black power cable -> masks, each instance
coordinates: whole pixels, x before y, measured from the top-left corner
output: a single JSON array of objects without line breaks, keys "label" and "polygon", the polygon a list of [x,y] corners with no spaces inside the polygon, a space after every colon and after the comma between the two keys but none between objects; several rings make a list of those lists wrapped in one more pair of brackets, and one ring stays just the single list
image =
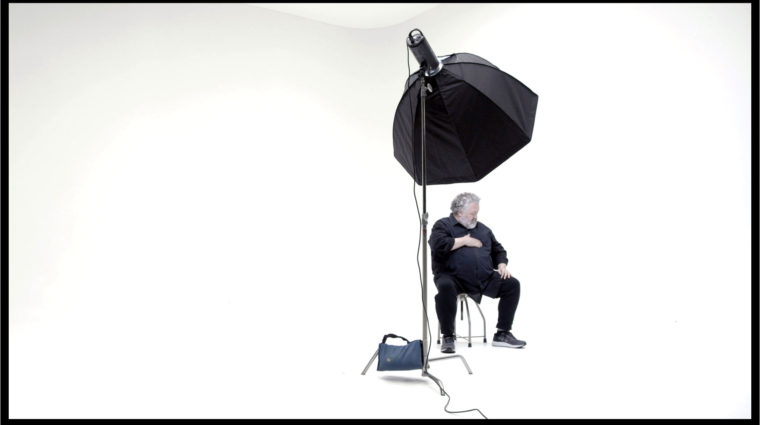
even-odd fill
[{"label": "black power cable", "polygon": [[[422,227],[423,224],[416,193],[416,183],[413,177],[413,193],[420,227],[418,239],[417,258],[417,262],[422,298],[423,311],[427,325],[427,331],[429,336],[428,343],[427,357],[423,364],[423,368],[428,362],[432,340],[432,336],[430,328],[430,322],[427,315],[427,309],[425,308],[425,304],[422,277],[422,271],[419,259],[421,247],[423,242]],[[442,384],[433,379],[433,380],[439,388],[442,394],[446,395],[448,400],[443,409],[448,413],[464,413],[473,411],[477,411],[485,419],[489,419],[477,408],[459,411],[449,411],[448,406],[451,401],[451,397],[444,389]],[[407,81],[406,91],[409,89],[408,83],[411,75],[409,56],[409,49],[407,45],[407,62],[409,75]],[[410,112],[412,127],[414,123],[414,116],[410,101]]]}]

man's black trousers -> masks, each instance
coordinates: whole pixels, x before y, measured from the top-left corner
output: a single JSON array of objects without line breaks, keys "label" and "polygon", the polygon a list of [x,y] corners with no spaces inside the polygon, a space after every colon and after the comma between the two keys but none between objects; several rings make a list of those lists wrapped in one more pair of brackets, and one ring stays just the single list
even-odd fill
[{"label": "man's black trousers", "polygon": [[437,316],[441,327],[441,335],[454,335],[457,306],[457,295],[464,292],[470,293],[478,292],[491,298],[499,298],[497,329],[511,331],[513,321],[520,296],[520,282],[514,277],[503,279],[495,272],[483,289],[470,288],[451,275],[442,274],[436,277],[434,282],[438,290],[435,300]]}]

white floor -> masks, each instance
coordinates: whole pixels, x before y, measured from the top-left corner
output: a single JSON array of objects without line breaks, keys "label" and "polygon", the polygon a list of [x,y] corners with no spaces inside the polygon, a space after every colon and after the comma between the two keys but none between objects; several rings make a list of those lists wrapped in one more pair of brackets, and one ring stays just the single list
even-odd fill
[{"label": "white floor", "polygon": [[[43,331],[32,327],[11,333],[10,358],[10,418],[319,418],[482,418],[477,411],[449,414],[443,409],[448,400],[430,378],[423,377],[420,371],[378,372],[375,359],[365,376],[360,374],[375,351],[383,332],[357,331],[344,321],[346,328],[322,333],[299,333],[282,326],[283,332],[253,334],[244,324],[215,327],[202,324],[173,330],[154,322],[151,333],[148,323],[126,322],[120,327],[110,320],[108,326],[63,324]],[[676,327],[645,338],[624,332],[605,332],[602,327],[581,332],[559,323],[548,326],[529,320],[515,335],[528,343],[524,349],[494,347],[480,339],[469,348],[464,340],[457,341],[457,353],[464,357],[474,373],[469,375],[460,359],[432,361],[430,373],[440,379],[451,398],[449,411],[479,409],[487,418],[750,418],[749,338],[743,346],[726,339],[720,345],[700,344],[700,332]],[[496,303],[485,300],[484,313],[491,321]],[[433,339],[430,358],[444,357]],[[367,327],[381,329],[382,318]]]},{"label": "white floor", "polygon": [[[348,286],[342,295],[323,293],[319,286],[303,286],[301,297],[262,298],[252,289],[223,292],[224,286],[211,291],[190,288],[167,295],[141,287],[141,291],[97,292],[95,287],[78,292],[71,288],[25,322],[11,322],[9,338],[9,416],[18,418],[482,418],[478,412],[449,414],[443,409],[448,400],[431,379],[416,371],[378,372],[375,360],[365,375],[361,374],[385,333],[393,333],[412,339],[421,338],[421,314],[414,297],[371,296],[369,289],[361,288],[362,302],[352,302]],[[488,419],[579,418],[647,419],[654,418],[751,418],[751,333],[742,308],[724,309],[718,314],[702,314],[702,310],[649,302],[645,310],[633,292],[619,299],[601,291],[589,292],[581,309],[579,299],[568,301],[576,288],[525,286],[514,324],[515,336],[528,342],[523,350],[490,346],[498,301],[487,298],[480,304],[487,321],[488,344],[477,338],[469,348],[464,340],[457,341],[457,353],[465,358],[474,374],[468,374],[460,359],[433,361],[429,372],[441,380],[451,399],[448,411],[479,409]],[[482,334],[480,318],[473,307],[473,334]],[[432,338],[431,358],[441,357],[440,348]],[[458,331],[466,330],[466,324],[458,319]],[[431,292],[429,309],[434,312]]]},{"label": "white floor", "polygon": [[[598,341],[573,342],[574,338],[543,340],[533,337],[523,349],[492,347],[490,343],[474,342],[470,349],[465,340],[457,342],[457,354],[463,355],[474,372],[469,376],[460,360],[440,360],[431,363],[430,373],[440,379],[452,399],[448,411],[478,409],[488,418],[696,418],[749,417],[749,388],[738,384],[742,382],[741,376],[732,373],[730,364],[718,369],[690,364],[688,350],[678,352],[660,344],[649,346],[636,345],[633,341],[625,347]],[[477,412],[450,414],[443,411],[447,398],[439,395],[437,386],[428,378],[422,378],[419,371],[403,373],[379,372],[372,370],[365,377],[349,377],[354,396],[352,409],[358,417],[467,418],[481,418]],[[430,357],[443,357],[435,344]],[[707,347],[694,348],[716,354],[718,350]]]}]

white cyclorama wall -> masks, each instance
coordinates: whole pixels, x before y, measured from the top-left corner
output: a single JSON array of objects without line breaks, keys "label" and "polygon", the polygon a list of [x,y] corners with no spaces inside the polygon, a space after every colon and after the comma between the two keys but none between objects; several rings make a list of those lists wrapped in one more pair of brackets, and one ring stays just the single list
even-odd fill
[{"label": "white cyclorama wall", "polygon": [[[750,70],[750,4],[568,4],[444,4],[401,25],[377,30],[349,30],[243,4],[12,4],[9,8],[9,199],[10,417],[309,417],[310,411],[287,410],[295,381],[318,382],[340,392],[342,377],[359,373],[386,332],[421,339],[422,311],[416,258],[419,229],[411,179],[392,155],[392,121],[408,73],[405,36],[419,27],[438,56],[459,52],[478,54],[521,81],[540,96],[532,142],[479,182],[427,187],[430,224],[449,213],[449,201],[462,190],[482,197],[480,216],[508,251],[511,271],[523,284],[514,333],[530,342],[559,342],[565,356],[599,366],[588,373],[589,386],[621,362],[627,364],[620,385],[646,385],[634,376],[658,377],[662,384],[687,392],[694,410],[666,412],[676,417],[750,417]],[[326,403],[318,417],[363,416],[327,402],[331,392],[312,389],[311,396]],[[434,284],[430,275],[428,293],[431,328],[435,333]],[[496,320],[496,301],[486,299],[482,305],[492,325]]]}]

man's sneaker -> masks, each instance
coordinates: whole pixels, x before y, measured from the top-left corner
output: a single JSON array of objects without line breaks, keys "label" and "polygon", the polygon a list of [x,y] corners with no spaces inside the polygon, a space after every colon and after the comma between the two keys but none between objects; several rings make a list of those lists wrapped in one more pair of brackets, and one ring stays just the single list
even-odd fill
[{"label": "man's sneaker", "polygon": [[455,337],[453,336],[443,336],[443,341],[441,347],[441,352],[444,353],[455,353]]},{"label": "man's sneaker", "polygon": [[501,347],[520,348],[524,347],[527,342],[516,339],[511,332],[507,332],[499,331],[494,336],[492,341],[492,345]]}]

